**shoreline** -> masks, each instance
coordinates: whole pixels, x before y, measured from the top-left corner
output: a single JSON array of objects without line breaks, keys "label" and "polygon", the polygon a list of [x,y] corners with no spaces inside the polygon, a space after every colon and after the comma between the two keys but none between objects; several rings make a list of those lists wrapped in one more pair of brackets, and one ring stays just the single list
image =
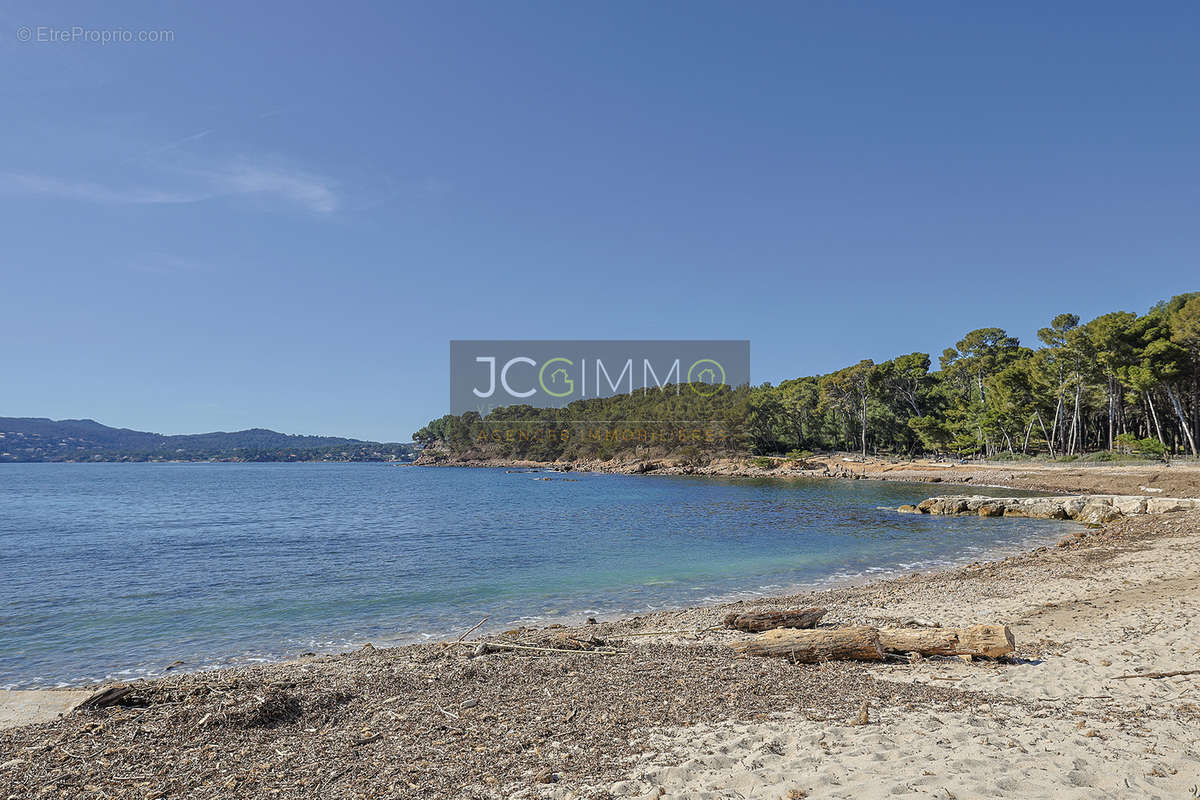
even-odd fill
[{"label": "shoreline", "polygon": [[[1053,535],[1042,537],[1031,534],[1020,542],[993,546],[979,554],[930,563],[869,568],[854,574],[834,573],[820,579],[781,586],[731,590],[716,597],[652,608],[630,608],[610,612],[582,609],[534,618],[515,619],[505,623],[494,623],[482,626],[478,635],[495,635],[514,628],[540,630],[577,627],[578,620],[594,618],[603,624],[618,624],[637,618],[707,609],[730,609],[746,603],[768,602],[778,598],[811,595],[866,586],[878,582],[895,580],[918,575],[931,575],[975,564],[996,562],[1050,547],[1064,536],[1086,530],[1086,523],[1068,519],[1051,521],[1062,525]],[[149,667],[128,667],[111,675],[91,680],[10,688],[0,686],[0,729],[4,729],[4,695],[76,692],[93,693],[102,687],[155,680],[174,675],[191,675],[293,663],[309,656],[322,657],[345,655],[367,645],[387,649],[422,646],[452,639],[459,629],[392,637],[387,635],[349,640],[329,648],[317,648],[303,654],[296,652],[278,656],[262,655],[243,656],[244,661],[215,662],[194,667],[172,664],[151,672]],[[1035,540],[1044,539],[1043,543],[1035,545]]]},{"label": "shoreline", "polygon": [[1160,492],[1166,496],[1200,498],[1200,461],[1177,460],[1169,464],[1146,462],[1075,463],[1022,461],[954,463],[919,459],[913,460],[885,459],[842,453],[816,455],[797,461],[771,457],[769,467],[759,466],[752,457],[720,457],[701,465],[682,463],[667,456],[626,459],[544,462],[504,459],[452,459],[440,453],[422,453],[410,466],[437,467],[535,469],[550,472],[596,472],[609,474],[794,479],[875,480],[937,484],[966,487],[1009,488],[1063,494],[1093,494],[1134,495]]},{"label": "shoreline", "polygon": [[[642,614],[573,627],[550,625],[469,638],[472,645],[407,645],[205,672],[182,673],[134,683],[138,704],[64,716],[38,725],[0,730],[0,788],[18,796],[28,787],[56,784],[66,793],[94,784],[117,798],[167,795],[307,797],[314,791],[350,796],[513,798],[712,797],[882,797],[897,791],[948,791],[959,798],[1018,792],[1029,797],[1094,796],[1098,793],[1181,796],[1200,778],[1200,752],[1193,743],[1200,676],[1114,681],[1118,675],[1200,669],[1200,510],[1124,517],[1065,542],[986,561],[817,590]],[[726,645],[744,634],[713,629],[727,611],[813,605],[829,607],[826,625],[1010,624],[1017,638],[1017,657],[990,663],[931,658],[920,662],[789,664],[780,659],[738,659]],[[512,650],[470,658],[477,639],[558,649],[564,635],[597,639],[618,653],[545,654]],[[102,766],[76,760],[94,749],[113,752]],[[42,748],[41,742],[72,742],[84,735],[95,745]],[[205,754],[214,749],[231,755],[212,764]],[[853,722],[866,702],[868,725]]]}]

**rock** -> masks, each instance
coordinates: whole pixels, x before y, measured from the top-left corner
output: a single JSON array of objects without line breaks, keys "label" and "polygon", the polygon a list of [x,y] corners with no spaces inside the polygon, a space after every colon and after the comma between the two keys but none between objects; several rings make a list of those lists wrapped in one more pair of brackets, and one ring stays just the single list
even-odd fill
[{"label": "rock", "polygon": [[1064,520],[1068,518],[1068,514],[1062,503],[1052,500],[1044,500],[1038,499],[1038,500],[1025,506],[1025,515],[1033,518],[1054,519]]},{"label": "rock", "polygon": [[1087,524],[1105,524],[1121,517],[1121,512],[1105,502],[1094,500],[1085,505],[1076,519]]},{"label": "rock", "polygon": [[982,517],[996,517],[1003,516],[1005,512],[1005,506],[1000,503],[985,503],[980,505],[977,514]]},{"label": "rock", "polygon": [[1113,506],[1124,515],[1133,515],[1142,513],[1146,510],[1147,504],[1147,498],[1136,496],[1118,496],[1113,498]]},{"label": "rock", "polygon": [[1152,514],[1171,513],[1177,511],[1187,510],[1193,507],[1193,501],[1174,498],[1149,498],[1147,501],[1147,512]]},{"label": "rock", "polygon": [[940,498],[929,498],[916,505],[918,512],[926,514],[933,514],[940,513],[942,501]]},{"label": "rock", "polygon": [[1087,499],[1079,496],[1066,498],[1061,501],[1061,506],[1066,514],[1067,518],[1076,518],[1087,504]]},{"label": "rock", "polygon": [[1082,495],[1066,497],[1035,497],[1025,498],[970,496],[943,496],[927,498],[914,506],[907,504],[896,509],[900,513],[921,513],[937,515],[974,514],[983,517],[1005,516],[1063,520],[1072,519],[1089,524],[1105,524],[1125,516],[1147,513],[1161,514],[1200,507],[1200,501],[1184,498],[1159,498],[1130,495]]}]

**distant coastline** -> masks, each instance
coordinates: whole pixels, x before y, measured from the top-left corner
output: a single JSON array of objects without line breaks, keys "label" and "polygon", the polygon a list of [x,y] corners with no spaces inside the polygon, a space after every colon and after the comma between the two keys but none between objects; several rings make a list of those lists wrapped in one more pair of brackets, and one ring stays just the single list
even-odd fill
[{"label": "distant coastline", "polygon": [[414,458],[415,448],[411,443],[383,443],[338,437],[285,434],[266,429],[179,435],[165,435],[107,426],[90,419],[72,420],[0,417],[0,463],[62,462],[66,463],[129,462],[406,462]]}]

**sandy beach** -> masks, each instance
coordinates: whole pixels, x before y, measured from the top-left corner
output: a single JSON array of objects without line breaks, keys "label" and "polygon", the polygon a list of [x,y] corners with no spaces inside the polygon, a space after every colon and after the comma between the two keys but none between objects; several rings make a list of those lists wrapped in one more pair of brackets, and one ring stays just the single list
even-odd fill
[{"label": "sandy beach", "polygon": [[[1168,676],[1200,669],[1200,510],[1124,518],[1049,547],[999,560],[821,592],[647,615],[568,628],[521,629],[504,636],[466,636],[464,641],[356,652],[218,672],[175,674],[135,684],[118,706],[81,712],[43,711],[41,719],[1,717],[16,726],[0,732],[0,797],[226,798],[233,797],[642,798],[1079,797],[1189,797],[1200,780],[1200,673]],[[728,611],[812,606],[829,608],[822,625],[955,626],[981,622],[1007,623],[1016,637],[1017,653],[997,660],[895,657],[879,663],[831,662],[810,665],[737,655],[727,643],[749,635],[718,627]],[[1164,483],[1151,468],[1084,468],[1052,478],[1095,492]],[[1172,494],[1196,497],[1195,468],[1170,467]],[[478,639],[506,645],[479,653]]]}]

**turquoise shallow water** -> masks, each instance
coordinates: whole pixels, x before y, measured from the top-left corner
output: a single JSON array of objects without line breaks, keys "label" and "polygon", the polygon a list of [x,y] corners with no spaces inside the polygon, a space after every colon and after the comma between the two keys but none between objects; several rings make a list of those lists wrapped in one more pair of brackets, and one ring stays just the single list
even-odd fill
[{"label": "turquoise shallow water", "polygon": [[[1064,522],[899,515],[890,509],[937,491],[929,485],[849,481],[729,479],[581,474],[541,481],[533,475],[494,469],[430,469],[371,464],[17,464],[0,466],[0,687],[33,687],[153,674],[179,659],[191,668],[278,659],[308,651],[340,650],[360,644],[412,641],[464,630],[487,614],[497,630],[519,623],[644,611],[961,562],[1051,541],[1063,532]],[[1013,495],[1014,491],[977,489],[973,493]]]}]

